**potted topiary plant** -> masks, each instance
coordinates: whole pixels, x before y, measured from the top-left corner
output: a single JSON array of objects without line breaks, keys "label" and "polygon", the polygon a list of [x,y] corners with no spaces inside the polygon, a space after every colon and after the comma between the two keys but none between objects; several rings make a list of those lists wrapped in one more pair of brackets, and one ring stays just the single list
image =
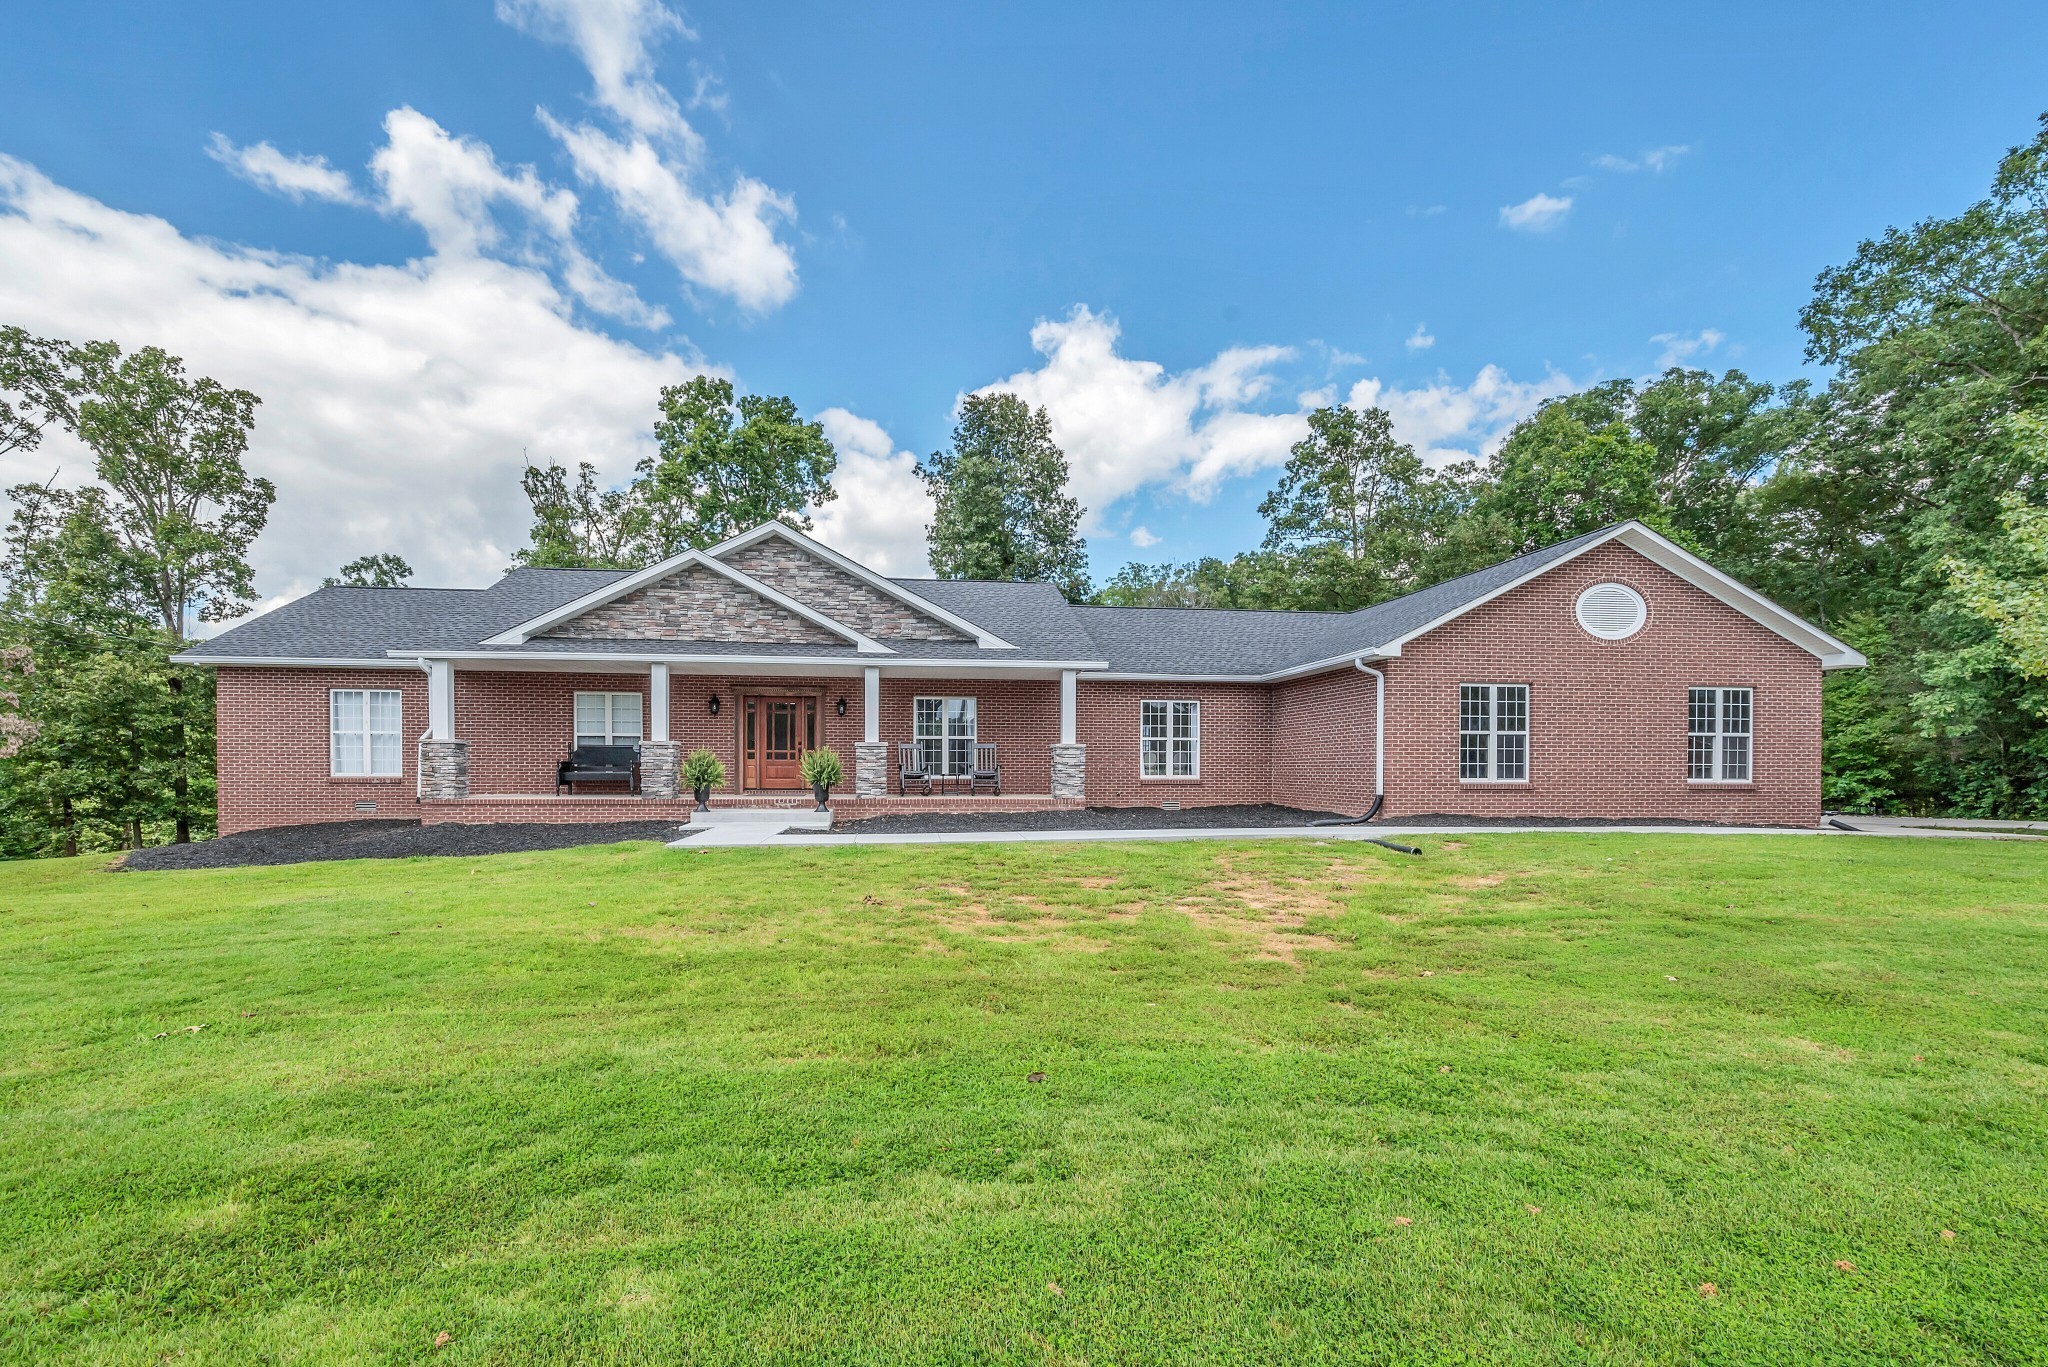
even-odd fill
[{"label": "potted topiary plant", "polygon": [[799,771],[804,781],[810,786],[817,801],[816,811],[828,811],[827,800],[831,788],[843,781],[843,769],[839,756],[830,747],[804,752],[799,763]]},{"label": "potted topiary plant", "polygon": [[694,749],[686,758],[683,767],[683,778],[693,794],[697,804],[697,810],[708,810],[708,799],[712,788],[724,786],[726,779],[726,768],[713,751],[705,748]]}]

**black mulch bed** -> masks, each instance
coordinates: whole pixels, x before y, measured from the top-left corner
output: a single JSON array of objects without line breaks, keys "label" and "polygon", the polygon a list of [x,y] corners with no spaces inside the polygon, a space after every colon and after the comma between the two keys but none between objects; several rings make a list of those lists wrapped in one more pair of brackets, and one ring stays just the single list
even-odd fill
[{"label": "black mulch bed", "polygon": [[141,871],[278,865],[327,860],[429,856],[471,856],[535,851],[635,840],[672,841],[692,833],[671,820],[580,824],[505,823],[424,825],[415,821],[380,819],[300,825],[245,832],[190,844],[151,847],[131,852],[121,864],[123,869]]},{"label": "black mulch bed", "polygon": [[1398,817],[1374,823],[1394,828],[1413,827],[1449,827],[1481,829],[1492,827],[1533,828],[1669,827],[1695,827],[1725,825],[1739,828],[1808,829],[1803,827],[1773,826],[1769,823],[1726,823],[1676,818],[1634,817],[1606,818],[1486,817],[1462,815],[1434,814]]},{"label": "black mulch bed", "polygon": [[947,812],[893,814],[834,824],[834,834],[918,834],[972,832],[1283,827],[1302,826],[1337,814],[1296,809],[1269,804],[1240,805],[1193,807],[1170,811],[1155,807],[1112,808],[1100,807],[1032,812]]}]

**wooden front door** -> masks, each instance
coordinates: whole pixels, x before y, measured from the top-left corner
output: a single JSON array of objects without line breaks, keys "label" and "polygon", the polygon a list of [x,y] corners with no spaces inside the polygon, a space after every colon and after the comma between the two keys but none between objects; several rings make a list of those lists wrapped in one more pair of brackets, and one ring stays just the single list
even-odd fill
[{"label": "wooden front door", "polygon": [[804,786],[798,769],[802,751],[816,747],[816,698],[759,695],[746,698],[743,728],[744,762],[743,783],[749,789],[800,789]]}]

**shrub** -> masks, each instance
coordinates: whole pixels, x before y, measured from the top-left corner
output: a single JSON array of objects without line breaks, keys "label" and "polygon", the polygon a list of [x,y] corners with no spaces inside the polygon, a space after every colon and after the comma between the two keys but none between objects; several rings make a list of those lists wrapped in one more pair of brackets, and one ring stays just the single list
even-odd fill
[{"label": "shrub", "polygon": [[719,788],[725,784],[727,776],[726,768],[713,751],[705,748],[698,748],[690,753],[685,759],[682,772],[686,788],[692,792],[706,788]]},{"label": "shrub", "polygon": [[833,749],[824,748],[806,751],[800,759],[800,773],[806,784],[812,787],[832,787],[842,782],[843,768],[840,758]]}]

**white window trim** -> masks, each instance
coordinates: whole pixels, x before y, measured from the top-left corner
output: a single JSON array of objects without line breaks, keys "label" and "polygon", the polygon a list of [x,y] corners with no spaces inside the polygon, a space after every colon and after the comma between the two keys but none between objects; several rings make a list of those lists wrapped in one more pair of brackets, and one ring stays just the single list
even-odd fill
[{"label": "white window trim", "polygon": [[[329,688],[329,778],[348,780],[381,779],[397,779],[404,777],[404,701],[402,689]],[[342,693],[360,694],[362,698],[362,719],[363,769],[359,772],[342,772],[334,769],[334,723],[335,695]],[[372,733],[369,727],[370,697],[374,693],[388,693],[397,697],[399,712],[397,769],[378,772],[372,768],[374,749],[371,739]]]},{"label": "white window trim", "polygon": [[[925,738],[918,733],[918,703],[935,701],[940,704],[941,733],[938,738],[941,748],[941,769],[935,772],[938,777],[962,777],[972,773],[976,757],[974,748],[979,742],[979,704],[977,695],[918,695],[913,699],[912,722],[912,742],[923,752]],[[951,703],[972,701],[974,729],[967,739],[966,767],[956,771],[950,767],[952,743],[956,738],[951,733]]]},{"label": "white window trim", "polygon": [[[1199,699],[1181,698],[1152,698],[1140,700],[1140,721],[1138,741],[1138,776],[1141,783],[1188,783],[1201,781],[1201,707]],[[1144,771],[1145,738],[1143,716],[1146,705],[1166,706],[1167,710],[1167,774],[1147,775]],[[1184,774],[1172,774],[1172,709],[1178,705],[1188,706],[1193,710],[1191,772]]]},{"label": "white window trim", "polygon": [[[1756,751],[1755,732],[1755,689],[1746,686],[1730,687],[1700,685],[1689,687],[1687,695],[1686,761],[1688,786],[1753,787],[1755,782]],[[1726,759],[1723,737],[1729,733],[1720,729],[1721,720],[1725,715],[1725,695],[1731,692],[1748,694],[1749,702],[1748,711],[1749,731],[1742,733],[1748,737],[1748,776],[1741,778],[1722,777]],[[1692,691],[1712,691],[1715,695],[1716,730],[1711,733],[1693,732],[1691,728],[1691,695]],[[1715,740],[1712,753],[1713,777],[1699,778],[1691,776],[1691,741],[1694,736],[1712,734]]]},{"label": "white window trim", "polygon": [[[1534,690],[1531,685],[1515,683],[1488,683],[1468,682],[1459,684],[1457,728],[1457,747],[1454,753],[1454,766],[1459,772],[1459,784],[1491,786],[1529,786],[1533,772],[1533,747],[1531,729]],[[1463,764],[1462,738],[1469,733],[1463,729],[1462,694],[1465,687],[1483,687],[1489,689],[1486,761],[1487,777],[1466,777],[1462,774]],[[1523,728],[1520,732],[1501,732],[1498,728],[1498,688],[1516,687],[1524,689],[1524,707]],[[1502,734],[1519,734],[1523,736],[1523,778],[1501,778],[1493,776],[1498,766],[1499,756],[1497,737]]]},{"label": "white window trim", "polygon": [[[572,748],[580,742],[576,710],[577,700],[587,697],[601,697],[606,698],[605,745],[631,744],[637,748],[644,740],[648,714],[647,699],[643,694],[629,690],[576,690],[572,695],[570,742]],[[614,730],[614,700],[620,697],[634,697],[640,701],[640,734],[624,740],[616,738]]]}]

